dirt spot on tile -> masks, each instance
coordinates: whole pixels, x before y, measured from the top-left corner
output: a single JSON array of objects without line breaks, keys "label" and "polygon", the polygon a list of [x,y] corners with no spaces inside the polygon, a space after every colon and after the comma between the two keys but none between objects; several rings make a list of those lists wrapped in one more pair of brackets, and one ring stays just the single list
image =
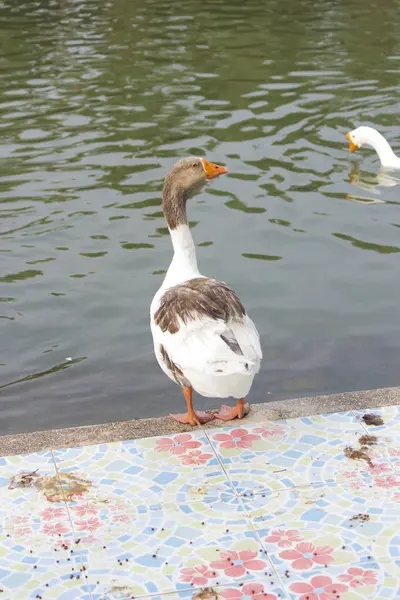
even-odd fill
[{"label": "dirt spot on tile", "polygon": [[303,503],[309,505],[314,504],[320,500],[321,499],[325,497],[325,492],[324,492],[316,494],[312,499],[312,497],[308,497]]},{"label": "dirt spot on tile", "polygon": [[344,449],[344,453],[347,458],[354,460],[365,460],[370,467],[374,466],[370,457],[367,452],[368,448],[364,447],[358,450],[351,447],[347,447]]},{"label": "dirt spot on tile", "polygon": [[71,473],[60,473],[60,478],[63,489],[63,492],[66,500],[69,501],[73,500],[75,496],[80,496],[86,493],[92,486],[92,482],[89,481]]},{"label": "dirt spot on tile", "polygon": [[348,520],[351,522],[357,522],[364,523],[369,521],[370,519],[370,515],[366,513],[360,513],[356,515],[355,515]]},{"label": "dirt spot on tile", "polygon": [[209,587],[202,589],[192,595],[192,600],[218,600],[219,598],[219,594],[213,588]]},{"label": "dirt spot on tile", "polygon": [[87,492],[92,485],[91,482],[71,473],[61,473],[60,478],[62,486],[62,493],[60,483],[56,475],[40,475],[36,470],[31,472],[22,472],[10,478],[9,489],[24,488],[34,488],[45,496],[46,500],[50,502],[59,502],[65,499],[69,501],[73,500],[75,496],[80,496]]},{"label": "dirt spot on tile", "polygon": [[378,438],[376,436],[368,435],[368,434],[360,437],[358,441],[359,441],[360,446],[364,447],[366,446],[368,447],[376,445],[377,443]]},{"label": "dirt spot on tile", "polygon": [[366,434],[361,436],[358,440],[359,448],[353,448],[349,446],[344,449],[344,453],[346,457],[352,460],[363,460],[367,463],[369,467],[373,467],[374,465],[369,454],[370,449],[377,444],[378,440],[377,436]]},{"label": "dirt spot on tile", "polygon": [[22,472],[10,478],[9,489],[21,488],[34,487],[34,484],[40,476],[37,470],[30,472]]},{"label": "dirt spot on tile", "polygon": [[131,587],[125,586],[114,585],[110,590],[111,593],[124,593],[124,594],[133,592],[132,591]]},{"label": "dirt spot on tile", "polygon": [[106,591],[98,600],[109,600],[112,598],[116,600],[119,599],[121,600],[134,599],[133,590],[130,586],[122,585],[114,585]]},{"label": "dirt spot on tile", "polygon": [[368,413],[362,416],[362,418],[366,425],[372,426],[372,425],[376,426],[380,426],[384,424],[384,422],[381,416],[372,413]]}]

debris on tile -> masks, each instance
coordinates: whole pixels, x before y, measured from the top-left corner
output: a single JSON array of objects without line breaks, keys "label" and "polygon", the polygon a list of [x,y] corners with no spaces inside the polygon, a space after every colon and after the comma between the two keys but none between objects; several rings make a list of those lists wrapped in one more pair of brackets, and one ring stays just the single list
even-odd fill
[{"label": "debris on tile", "polygon": [[372,462],[371,458],[368,453],[371,447],[375,446],[379,439],[375,436],[367,434],[364,434],[359,437],[358,442],[360,446],[359,449],[355,449],[349,446],[344,449],[344,453],[347,458],[354,460],[363,460],[367,462],[370,468],[374,466]]},{"label": "debris on tile", "polygon": [[132,590],[129,586],[113,585],[109,592],[108,592],[104,595],[104,599],[108,598],[108,594],[112,594],[112,598],[116,597],[113,595],[118,594],[117,598],[118,597],[125,598],[127,594],[132,594]]},{"label": "debris on tile", "polygon": [[61,472],[59,475],[63,490],[63,495],[67,501],[71,501],[77,496],[81,497],[84,494],[93,486],[92,482],[77,475],[70,473]]},{"label": "debris on tile", "polygon": [[22,472],[10,478],[9,489],[24,488],[32,487],[41,492],[49,502],[61,502],[64,498],[68,501],[73,500],[75,496],[80,496],[86,492],[93,486],[91,482],[71,473],[60,473],[60,482],[56,475],[40,475],[37,470],[30,472]]},{"label": "debris on tile", "polygon": [[372,461],[370,457],[365,450],[362,449],[358,450],[349,446],[344,449],[344,453],[347,458],[354,460],[365,460],[371,468],[373,465]]},{"label": "debris on tile", "polygon": [[311,495],[305,494],[305,497],[304,504],[308,505],[313,504],[317,502],[321,499],[325,497],[325,492],[321,492],[317,490],[312,494]]},{"label": "debris on tile", "polygon": [[38,474],[38,469],[31,472],[22,472],[10,478],[9,489],[22,488],[30,487],[34,485],[35,480],[40,477]]},{"label": "debris on tile", "polygon": [[366,434],[361,436],[358,441],[359,441],[360,446],[373,446],[377,444],[378,437]]},{"label": "debris on tile", "polygon": [[364,414],[362,418],[365,423],[365,424],[370,426],[372,425],[376,426],[380,426],[384,424],[384,422],[381,416],[376,414],[370,413],[366,413],[368,414]]},{"label": "debris on tile", "polygon": [[370,519],[370,515],[366,513],[360,513],[356,515],[355,514],[352,518],[348,519],[352,522],[359,522],[363,523],[369,521]]},{"label": "debris on tile", "polygon": [[219,595],[213,588],[209,587],[207,587],[197,592],[192,595],[192,600],[217,600],[219,599]]}]

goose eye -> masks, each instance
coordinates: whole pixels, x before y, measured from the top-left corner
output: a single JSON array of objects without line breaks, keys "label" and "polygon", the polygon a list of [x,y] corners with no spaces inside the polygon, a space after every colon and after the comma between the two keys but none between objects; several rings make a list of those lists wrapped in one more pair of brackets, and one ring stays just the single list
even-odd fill
[{"label": "goose eye", "polygon": [[198,164],[197,163],[193,163],[192,166],[196,168],[198,167]]}]

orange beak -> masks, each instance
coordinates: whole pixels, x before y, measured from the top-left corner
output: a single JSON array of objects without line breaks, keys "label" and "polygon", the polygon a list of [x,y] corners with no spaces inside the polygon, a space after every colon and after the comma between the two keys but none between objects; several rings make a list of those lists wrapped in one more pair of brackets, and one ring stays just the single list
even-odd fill
[{"label": "orange beak", "polygon": [[212,163],[209,162],[204,158],[201,159],[206,175],[207,179],[212,179],[220,175],[228,173],[228,169],[226,167],[222,166]]},{"label": "orange beak", "polygon": [[360,147],[352,141],[350,134],[350,132],[349,131],[346,135],[346,137],[350,144],[349,149],[349,150],[351,153],[355,151]]}]

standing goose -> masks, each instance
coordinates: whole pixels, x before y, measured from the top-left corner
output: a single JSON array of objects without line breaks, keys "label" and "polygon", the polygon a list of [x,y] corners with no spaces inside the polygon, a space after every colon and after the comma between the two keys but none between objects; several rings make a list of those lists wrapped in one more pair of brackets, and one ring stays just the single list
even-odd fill
[{"label": "standing goose", "polygon": [[369,145],[376,151],[380,160],[382,167],[390,169],[400,169],[400,158],[396,156],[388,142],[383,135],[373,128],[366,126],[361,126],[347,133],[346,136],[350,144],[349,149],[352,153],[364,145]]},{"label": "standing goose", "polygon": [[237,399],[236,407],[222,405],[215,417],[225,421],[236,418],[241,418],[249,411],[244,399],[250,390],[254,377],[259,369],[262,354],[258,333],[235,292],[224,283],[202,276],[198,270],[194,242],[188,225],[186,208],[187,200],[202,188],[207,181],[228,172],[225,167],[210,163],[205,158],[189,157],[177,162],[165,179],[163,190],[163,209],[171,237],[174,255],[162,285],[155,295],[150,308],[151,326],[156,358],[162,370],[182,388],[187,406],[187,414],[170,415],[178,422],[197,426],[213,419],[213,415],[203,412],[195,412],[192,401],[193,389],[203,396],[222,398],[231,396]]}]

